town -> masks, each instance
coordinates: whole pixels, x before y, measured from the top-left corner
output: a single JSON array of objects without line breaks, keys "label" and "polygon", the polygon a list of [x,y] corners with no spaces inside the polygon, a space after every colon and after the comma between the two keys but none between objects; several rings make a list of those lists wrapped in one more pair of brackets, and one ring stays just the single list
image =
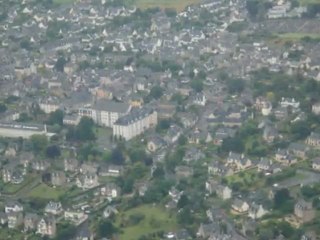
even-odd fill
[{"label": "town", "polygon": [[49,239],[62,240],[187,240],[191,239],[208,240],[317,240],[320,234],[320,117],[320,0],[173,0],[173,4],[165,1],[121,0],[0,0],[0,239],[31,240]]}]

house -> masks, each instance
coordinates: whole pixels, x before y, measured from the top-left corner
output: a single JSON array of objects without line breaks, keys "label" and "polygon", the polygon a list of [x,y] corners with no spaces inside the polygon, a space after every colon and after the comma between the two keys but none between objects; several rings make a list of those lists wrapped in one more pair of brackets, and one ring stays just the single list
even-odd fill
[{"label": "house", "polygon": [[43,160],[35,160],[37,161],[33,161],[31,164],[32,169],[38,171],[44,171],[48,169],[50,165],[51,164],[47,161]]},{"label": "house", "polygon": [[115,198],[119,197],[121,193],[120,190],[120,189],[116,184],[112,183],[109,183],[104,186],[100,188],[100,193],[101,195],[106,197],[109,198]]},{"label": "house", "polygon": [[293,98],[282,98],[280,102],[280,106],[286,108],[290,106],[290,107],[295,108],[299,108],[300,104],[301,103],[297,101]]},{"label": "house", "polygon": [[268,211],[264,209],[263,205],[262,204],[258,204],[253,202],[250,206],[249,209],[249,211],[248,216],[253,219],[258,219],[262,217],[266,214],[268,213]]},{"label": "house", "polygon": [[297,158],[291,154],[286,150],[280,149],[279,148],[275,154],[275,160],[286,166],[289,166],[293,164],[297,163]]},{"label": "house", "polygon": [[191,167],[185,166],[178,166],[175,168],[175,172],[176,176],[178,179],[183,178],[188,178],[192,176],[193,174],[193,169]]},{"label": "house", "polygon": [[270,171],[273,164],[272,160],[270,159],[265,158],[261,158],[259,163],[257,165],[258,171],[261,172],[268,172]]},{"label": "house", "polygon": [[205,184],[206,191],[210,192],[208,193],[210,194],[214,193],[216,190],[218,184],[219,184],[216,180],[212,179],[208,179]]},{"label": "house", "polygon": [[80,167],[80,173],[85,174],[85,173],[89,173],[93,174],[98,172],[98,164],[93,162],[87,162],[83,163]]},{"label": "house", "polygon": [[183,157],[183,161],[187,163],[196,162],[205,157],[205,154],[199,149],[194,147],[190,147],[192,148],[187,149],[185,153],[185,156]]},{"label": "house", "polygon": [[212,175],[223,176],[229,176],[233,174],[234,172],[235,171],[231,168],[227,167],[222,164],[218,162],[214,161],[208,165],[208,173]]},{"label": "house", "polygon": [[37,229],[36,233],[41,235],[42,236],[47,236],[51,237],[55,236],[56,232],[56,221],[54,217],[49,216],[45,217],[41,217],[37,225]]},{"label": "house", "polygon": [[174,143],[177,142],[182,133],[182,129],[179,126],[175,125],[171,125],[167,132],[167,133],[164,138],[164,140],[168,143],[166,144],[170,145]]},{"label": "house", "polygon": [[312,160],[312,169],[317,170],[315,171],[320,171],[320,158],[316,158]]},{"label": "house", "polygon": [[64,159],[64,171],[69,172],[76,172],[79,170],[78,166],[79,168],[79,163],[77,159],[71,158],[69,159]]},{"label": "house", "polygon": [[213,140],[215,145],[221,146],[223,142],[224,139],[229,138],[233,138],[235,136],[236,132],[236,130],[231,128],[225,127],[221,127],[217,129],[214,136],[214,140]]},{"label": "house", "polygon": [[247,202],[241,199],[237,198],[233,201],[231,208],[232,207],[233,210],[237,213],[244,213],[248,211],[249,210],[249,206]]},{"label": "house", "polygon": [[279,136],[277,129],[271,126],[268,125],[264,128],[263,133],[263,138],[266,142],[271,143]]},{"label": "house", "polygon": [[94,240],[94,236],[93,232],[89,229],[89,226],[88,221],[86,221],[80,225],[76,234],[75,239],[76,240]]},{"label": "house", "polygon": [[7,224],[8,220],[7,214],[3,212],[0,212],[0,224],[3,225]]},{"label": "house", "polygon": [[192,103],[196,105],[203,106],[205,106],[207,101],[205,94],[201,93],[196,93],[196,94],[192,96]]},{"label": "house", "polygon": [[123,171],[123,167],[121,166],[113,165],[111,164],[107,166],[100,166],[99,171],[99,176],[104,176],[117,177],[121,175]]},{"label": "house", "polygon": [[295,204],[294,211],[295,216],[303,223],[309,222],[310,221],[314,219],[315,215],[315,210],[314,210],[311,202],[305,202],[307,201],[303,200],[304,199],[300,200]]},{"label": "house", "polygon": [[81,119],[81,117],[77,115],[67,115],[63,117],[63,125],[67,125],[74,126],[78,125]]},{"label": "house", "polygon": [[103,212],[103,217],[105,218],[109,218],[110,216],[118,214],[118,211],[115,207],[111,206],[107,206]]},{"label": "house", "polygon": [[34,231],[37,227],[38,222],[39,220],[39,216],[36,214],[31,213],[27,213],[24,218],[24,222],[23,220],[24,226],[24,231],[26,232],[30,231]]},{"label": "house", "polygon": [[88,215],[86,214],[82,211],[66,210],[64,213],[64,219],[67,221],[69,221],[73,224],[77,226],[79,225],[88,219]]},{"label": "house", "polygon": [[320,103],[316,103],[312,105],[312,113],[314,113],[316,115],[320,115]]},{"label": "house", "polygon": [[50,201],[46,206],[44,210],[45,213],[55,215],[61,214],[63,211],[62,204],[60,202],[56,202]]},{"label": "house", "polygon": [[66,176],[64,172],[60,171],[55,171],[51,173],[51,184],[54,186],[63,186],[66,182]]},{"label": "house", "polygon": [[9,229],[13,229],[19,227],[23,222],[23,214],[20,212],[9,212],[8,214],[7,212],[8,223],[8,227]]},{"label": "house", "polygon": [[224,200],[230,199],[232,195],[232,189],[231,189],[227,186],[222,185],[218,185],[216,189],[217,196],[220,198]]},{"label": "house", "polygon": [[13,201],[6,203],[5,208],[5,213],[18,212],[23,212],[23,208],[24,209],[22,205],[20,203]]},{"label": "house", "polygon": [[307,144],[313,147],[320,147],[320,134],[313,132],[312,132],[308,138],[306,140],[306,144]]},{"label": "house", "polygon": [[77,187],[78,187],[84,190],[86,189],[90,189],[98,186],[99,185],[98,178],[97,174],[93,173],[87,173],[85,174],[81,174],[81,175],[77,177],[76,182]]},{"label": "house", "polygon": [[177,188],[173,187],[169,190],[168,194],[171,198],[171,199],[177,203],[180,199],[183,193],[183,191],[179,191]]},{"label": "house", "polygon": [[226,165],[233,168],[237,171],[240,171],[248,168],[252,166],[252,164],[251,160],[247,158],[242,154],[235,153],[231,152],[229,152],[229,154],[227,158],[227,162]]},{"label": "house", "polygon": [[149,187],[149,183],[145,181],[139,181],[141,182],[136,182],[134,187],[139,196],[144,196],[147,191]]},{"label": "house", "polygon": [[147,150],[152,153],[157,151],[158,150],[164,147],[165,145],[166,147],[166,143],[161,137],[157,136],[152,136],[154,137],[151,137],[147,143]]},{"label": "house", "polygon": [[288,151],[294,155],[299,158],[304,159],[307,157],[307,154],[309,150],[309,147],[304,144],[296,143],[291,143],[288,148]]},{"label": "house", "polygon": [[273,113],[276,119],[279,120],[284,120],[288,117],[289,113],[287,108],[285,107],[279,107],[275,109],[274,109]]}]

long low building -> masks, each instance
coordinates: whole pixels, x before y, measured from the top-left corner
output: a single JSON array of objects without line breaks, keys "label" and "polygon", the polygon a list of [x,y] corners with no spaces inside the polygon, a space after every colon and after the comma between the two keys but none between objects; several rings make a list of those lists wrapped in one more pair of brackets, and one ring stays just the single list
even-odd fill
[{"label": "long low building", "polygon": [[45,135],[48,137],[50,137],[54,135],[54,133],[51,133],[47,131],[46,125],[28,124],[24,123],[8,122],[0,122],[0,136],[2,137],[17,138],[21,137],[24,138],[29,138],[33,135]]},{"label": "long low building", "polygon": [[156,126],[157,124],[157,112],[152,109],[142,108],[140,109],[135,109],[133,110],[128,114],[124,116],[119,118],[113,125],[113,135],[116,137],[120,137],[126,140],[129,140],[141,134],[146,131],[146,130]]}]

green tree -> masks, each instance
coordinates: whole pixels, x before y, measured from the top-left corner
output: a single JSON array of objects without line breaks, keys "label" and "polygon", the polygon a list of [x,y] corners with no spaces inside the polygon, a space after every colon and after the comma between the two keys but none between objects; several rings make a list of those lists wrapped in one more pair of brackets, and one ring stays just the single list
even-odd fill
[{"label": "green tree", "polygon": [[112,238],[112,237],[117,231],[116,227],[113,226],[112,222],[111,222],[108,220],[101,220],[98,225],[97,232],[99,238]]},{"label": "green tree", "polygon": [[60,72],[64,72],[64,67],[67,62],[64,57],[60,56],[62,57],[59,57],[55,65],[55,69]]},{"label": "green tree", "polygon": [[92,141],[96,139],[94,131],[94,123],[92,119],[87,117],[82,117],[79,123],[76,127],[75,132],[75,136],[76,140],[81,141]]},{"label": "green tree", "polygon": [[200,80],[192,80],[191,83],[191,85],[190,85],[193,90],[197,92],[201,92],[203,89],[203,82]]},{"label": "green tree", "polygon": [[158,86],[154,86],[150,91],[149,96],[154,99],[160,99],[163,94],[163,90],[164,91],[162,87]]},{"label": "green tree", "polygon": [[55,111],[50,113],[49,116],[47,123],[50,125],[54,125],[57,124],[61,126],[63,125],[63,120],[64,114],[62,110],[59,109]]},{"label": "green tree", "polygon": [[0,113],[3,113],[7,111],[7,108],[5,104],[4,103],[0,103]]},{"label": "green tree", "polygon": [[31,139],[32,148],[34,153],[37,154],[43,153],[47,147],[48,143],[48,140],[46,136],[44,135],[32,135],[30,141]]},{"label": "green tree", "polygon": [[59,157],[60,157],[61,154],[60,147],[56,145],[50,145],[52,146],[48,146],[46,150],[46,156],[49,158],[53,159]]}]

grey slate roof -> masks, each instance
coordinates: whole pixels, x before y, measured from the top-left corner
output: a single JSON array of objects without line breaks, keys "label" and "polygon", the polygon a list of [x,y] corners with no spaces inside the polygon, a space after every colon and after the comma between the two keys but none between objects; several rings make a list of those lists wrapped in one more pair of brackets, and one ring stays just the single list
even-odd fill
[{"label": "grey slate roof", "polygon": [[130,105],[125,103],[118,102],[106,100],[100,100],[96,102],[93,108],[99,110],[107,111],[108,112],[112,112],[125,113],[129,111],[130,107]]}]

